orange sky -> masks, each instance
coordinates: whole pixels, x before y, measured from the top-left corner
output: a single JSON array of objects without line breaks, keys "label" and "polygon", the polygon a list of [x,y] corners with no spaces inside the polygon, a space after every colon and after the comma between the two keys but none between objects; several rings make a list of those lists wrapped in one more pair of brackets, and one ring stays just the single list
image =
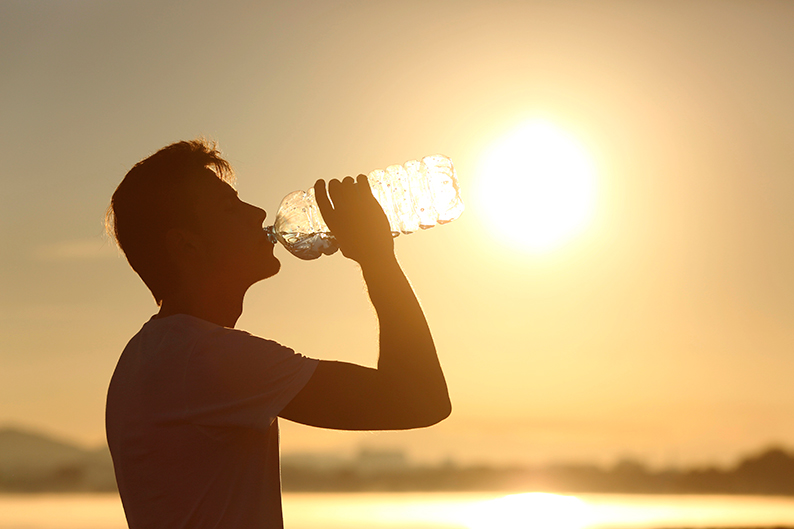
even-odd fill
[{"label": "orange sky", "polygon": [[[794,447],[794,207],[794,5],[782,2],[517,2],[245,2],[110,2],[87,1],[5,2],[0,8],[2,155],[0,304],[0,423],[16,423],[95,444],[103,439],[104,392],[123,345],[156,309],[148,292],[102,235],[101,219],[114,188],[132,164],[170,142],[205,134],[217,140],[238,173],[240,195],[273,213],[283,195],[323,178],[342,177],[440,151],[456,163],[468,210],[455,223],[397,240],[398,254],[426,310],[448,377],[455,410],[450,420],[426,431],[376,434],[325,432],[284,423],[282,450],[353,451],[360,445],[405,446],[416,458],[454,457],[463,460],[612,460],[629,454],[658,464],[727,461],[773,442]],[[597,170],[598,200],[593,224],[579,236],[554,252],[537,256],[488,233],[491,219],[474,191],[481,185],[480,162],[489,145],[520,124],[537,117],[555,124],[587,148]],[[301,263],[281,249],[282,274],[251,289],[239,327],[282,342],[310,356],[375,364],[377,332],[355,265],[339,256]]]}]

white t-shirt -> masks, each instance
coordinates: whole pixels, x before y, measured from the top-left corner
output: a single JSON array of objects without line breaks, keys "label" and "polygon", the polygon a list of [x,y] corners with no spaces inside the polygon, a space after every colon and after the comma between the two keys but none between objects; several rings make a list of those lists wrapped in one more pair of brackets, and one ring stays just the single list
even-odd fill
[{"label": "white t-shirt", "polygon": [[109,386],[106,411],[106,430],[121,498],[130,528],[251,529],[282,528],[277,414],[307,383],[318,363],[274,342],[186,315],[177,315],[151,320],[129,342],[121,356]]}]

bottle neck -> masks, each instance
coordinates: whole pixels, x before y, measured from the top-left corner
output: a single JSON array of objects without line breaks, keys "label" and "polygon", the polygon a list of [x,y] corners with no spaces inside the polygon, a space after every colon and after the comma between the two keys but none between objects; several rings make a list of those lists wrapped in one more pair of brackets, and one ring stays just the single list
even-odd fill
[{"label": "bottle neck", "polygon": [[274,226],[268,226],[263,228],[267,236],[270,243],[274,245],[278,243],[278,239],[275,233],[275,231]]}]

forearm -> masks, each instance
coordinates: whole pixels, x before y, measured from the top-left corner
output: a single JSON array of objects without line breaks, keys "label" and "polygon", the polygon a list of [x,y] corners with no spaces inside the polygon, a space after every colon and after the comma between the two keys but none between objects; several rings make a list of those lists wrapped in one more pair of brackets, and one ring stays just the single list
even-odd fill
[{"label": "forearm", "polygon": [[284,416],[305,424],[344,429],[403,429],[429,426],[446,418],[451,411],[448,393],[431,334],[420,306],[394,255],[394,246],[387,217],[372,194],[366,175],[359,175],[356,181],[349,177],[341,181],[331,180],[327,194],[324,181],[320,180],[315,184],[317,202],[324,219],[336,238],[342,253],[359,264],[379,321],[380,337],[378,368],[372,369],[339,362],[321,362],[308,384],[284,411]]},{"label": "forearm", "polygon": [[451,408],[446,384],[436,351],[432,336],[423,312],[410,284],[392,252],[375,261],[362,264],[362,271],[379,323],[379,348],[378,371],[388,385],[399,393],[405,406],[416,410],[417,414],[426,415],[435,422],[449,415]]}]

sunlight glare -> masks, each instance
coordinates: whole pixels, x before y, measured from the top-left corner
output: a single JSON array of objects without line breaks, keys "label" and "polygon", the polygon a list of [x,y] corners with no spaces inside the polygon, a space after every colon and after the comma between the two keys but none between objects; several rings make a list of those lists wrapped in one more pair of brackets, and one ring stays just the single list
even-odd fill
[{"label": "sunlight glare", "polygon": [[478,503],[467,509],[465,522],[467,529],[528,529],[532,528],[553,529],[585,529],[591,522],[591,515],[588,505],[577,497],[546,493],[535,492],[510,495],[500,498]]},{"label": "sunlight glare", "polygon": [[592,161],[585,150],[576,140],[554,125],[546,121],[534,120],[523,125],[495,143],[484,157],[481,166],[478,198],[496,233],[514,246],[528,249],[531,253],[543,253],[558,247],[582,231],[591,222],[595,208],[595,172]]}]

